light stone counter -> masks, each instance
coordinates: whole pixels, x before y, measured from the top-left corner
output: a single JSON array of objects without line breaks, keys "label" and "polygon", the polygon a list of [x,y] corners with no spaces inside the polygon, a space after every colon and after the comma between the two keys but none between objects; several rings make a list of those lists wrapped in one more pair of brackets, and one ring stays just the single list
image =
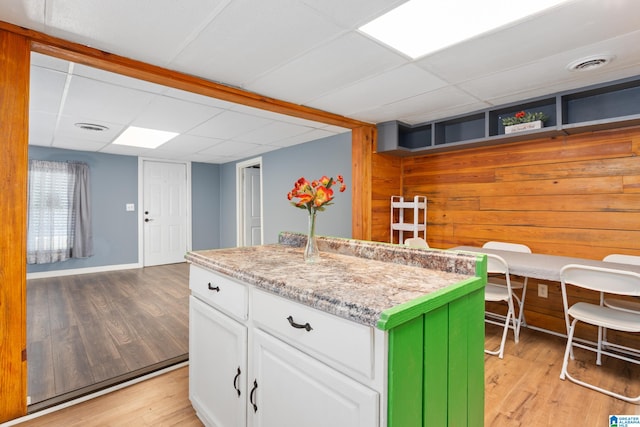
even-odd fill
[{"label": "light stone counter", "polygon": [[303,261],[303,247],[307,236],[294,233],[281,233],[278,244],[213,250],[191,251],[184,257],[195,265],[222,273],[256,287],[335,315],[367,325],[376,326],[382,312],[475,277],[476,265],[479,258],[475,255],[437,250],[414,249],[383,243],[324,237],[319,237],[318,242],[321,252],[321,261],[312,265]]}]

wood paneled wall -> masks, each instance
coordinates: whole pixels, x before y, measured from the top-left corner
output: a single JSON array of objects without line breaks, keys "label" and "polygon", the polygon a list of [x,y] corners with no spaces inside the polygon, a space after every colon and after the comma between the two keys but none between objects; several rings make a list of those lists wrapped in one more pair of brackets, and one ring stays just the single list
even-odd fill
[{"label": "wood paneled wall", "polygon": [[[396,188],[401,188],[399,195],[411,198],[415,195],[425,195],[428,199],[428,224],[427,241],[434,248],[449,248],[460,245],[480,246],[491,239],[527,244],[534,252],[599,259],[610,253],[640,254],[640,127],[630,128],[527,141],[509,144],[391,160],[382,155],[374,155],[374,166],[373,240],[389,241],[389,197]],[[537,281],[530,281],[531,285],[527,297],[527,319],[531,324],[564,332],[559,283],[549,282],[549,299],[537,298]],[[400,162],[399,175],[394,175]]]}]

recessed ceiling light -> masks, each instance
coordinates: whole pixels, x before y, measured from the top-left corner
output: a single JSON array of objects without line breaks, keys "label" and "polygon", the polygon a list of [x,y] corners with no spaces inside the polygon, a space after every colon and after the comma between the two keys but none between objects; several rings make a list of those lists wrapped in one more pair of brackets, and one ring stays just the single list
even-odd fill
[{"label": "recessed ceiling light", "polygon": [[572,71],[586,71],[591,70],[602,67],[606,65],[613,60],[614,57],[611,55],[595,55],[577,60],[570,63],[566,68]]},{"label": "recessed ceiling light", "polygon": [[106,126],[101,125],[97,124],[80,122],[73,124],[77,127],[84,130],[101,132],[110,129]]},{"label": "recessed ceiling light", "polygon": [[112,144],[131,146],[145,148],[156,148],[178,135],[178,133],[158,130],[131,126],[130,125]]},{"label": "recessed ceiling light", "polygon": [[414,59],[424,55],[472,38],[481,34],[534,14],[563,2],[567,0],[540,0],[514,3],[513,0],[460,0],[456,1],[411,0],[359,28],[363,32]]}]

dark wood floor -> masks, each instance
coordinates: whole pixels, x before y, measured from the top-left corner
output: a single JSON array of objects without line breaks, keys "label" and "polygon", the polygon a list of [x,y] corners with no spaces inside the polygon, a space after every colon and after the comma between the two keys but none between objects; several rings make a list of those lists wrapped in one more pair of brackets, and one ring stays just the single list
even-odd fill
[{"label": "dark wood floor", "polygon": [[[564,338],[524,328],[519,344],[515,344],[509,335],[504,360],[495,356],[485,355],[485,413],[484,426],[491,427],[608,426],[608,415],[640,415],[640,405],[630,404],[566,381],[559,380],[559,376],[564,348],[566,342]],[[188,366],[118,391],[20,424],[19,427],[102,425],[107,426],[201,426],[188,399]],[[602,367],[594,367],[592,356],[577,351],[575,364],[580,375],[587,374],[612,386],[627,388],[629,392],[640,393],[640,367],[607,359]],[[487,345],[497,344],[500,335],[497,328],[487,327]]]},{"label": "dark wood floor", "polygon": [[188,358],[188,264],[182,263],[169,265],[100,273],[27,280],[27,329],[28,393],[31,398],[30,412],[94,391]]}]

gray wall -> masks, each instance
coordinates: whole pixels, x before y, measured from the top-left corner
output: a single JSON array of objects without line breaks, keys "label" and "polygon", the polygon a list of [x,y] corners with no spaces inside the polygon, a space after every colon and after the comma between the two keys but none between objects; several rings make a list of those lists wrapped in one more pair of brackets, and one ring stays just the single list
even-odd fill
[{"label": "gray wall", "polygon": [[[307,232],[307,213],[291,206],[286,196],[301,175],[311,181],[325,175],[330,176],[343,175],[347,184],[347,190],[343,193],[336,192],[334,204],[318,214],[316,230],[318,234],[351,238],[351,133],[342,134],[263,154],[263,167],[264,243],[275,243],[281,231]],[[33,159],[59,161],[76,160],[88,163],[91,171],[91,186],[93,206],[93,225],[95,256],[85,259],[74,259],[57,263],[26,266],[28,273],[138,263],[137,187],[138,161],[137,157],[29,146],[29,157]],[[196,250],[236,246],[236,162],[220,165],[192,163],[192,248]],[[125,212],[125,203],[136,203],[136,212]]]},{"label": "gray wall", "polygon": [[[84,259],[71,259],[63,262],[26,266],[29,273],[138,263],[138,205],[138,157],[29,146],[29,155],[31,159],[58,161],[74,160],[89,163],[91,180],[91,194],[93,205],[94,256]],[[219,247],[220,241],[219,231],[220,213],[219,201],[220,183],[219,165],[192,163],[192,248],[203,249]],[[134,203],[137,211],[131,212],[125,211],[125,203]]]},{"label": "gray wall", "polygon": [[38,160],[61,161],[72,160],[86,162],[90,169],[92,210],[93,216],[94,256],[84,259],[73,259],[51,264],[27,265],[28,273],[68,269],[75,269],[109,265],[129,264],[138,262],[138,235],[137,212],[125,212],[125,203],[138,203],[137,187],[138,177],[137,157],[105,154],[34,146],[29,146],[29,158]]},{"label": "gray wall", "polygon": [[[343,193],[336,192],[334,204],[328,207],[326,211],[318,213],[316,228],[317,234],[341,237],[351,237],[352,216],[351,201],[351,132],[346,133],[266,153],[262,156],[264,227],[264,244],[277,242],[278,234],[282,231],[306,232],[308,220],[306,212],[291,206],[286,196],[297,179],[303,176],[309,180],[317,179],[325,175],[334,177],[338,174],[343,174],[348,189]],[[222,165],[221,180],[223,184],[221,188],[221,247],[236,247],[236,162]]]},{"label": "gray wall", "polygon": [[192,179],[192,249],[195,250],[207,249],[220,247],[220,216],[221,212],[220,205],[220,165],[197,163],[192,163],[191,167]]}]

